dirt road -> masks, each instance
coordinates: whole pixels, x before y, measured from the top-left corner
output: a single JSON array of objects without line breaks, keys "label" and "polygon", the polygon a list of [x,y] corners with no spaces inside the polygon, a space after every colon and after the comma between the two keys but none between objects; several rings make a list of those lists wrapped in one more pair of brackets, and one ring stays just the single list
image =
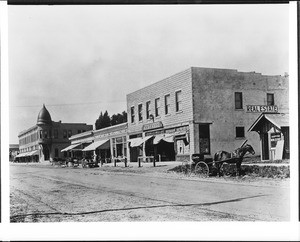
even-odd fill
[{"label": "dirt road", "polygon": [[90,169],[53,167],[49,165],[10,164],[11,212],[11,222],[29,222],[90,221],[216,221],[289,221],[289,189],[288,182],[280,183],[276,185],[260,184],[245,182],[227,182],[223,180],[209,179],[183,179],[179,175],[167,173],[167,169],[158,167],[132,169],[134,168],[122,168],[111,167]]}]

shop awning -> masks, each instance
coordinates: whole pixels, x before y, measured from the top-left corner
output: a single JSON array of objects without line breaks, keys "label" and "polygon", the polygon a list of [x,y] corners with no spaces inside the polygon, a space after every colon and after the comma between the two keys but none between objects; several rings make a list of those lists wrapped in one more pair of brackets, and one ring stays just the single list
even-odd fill
[{"label": "shop awning", "polygon": [[29,152],[28,156],[31,156],[38,155],[38,150],[34,150],[34,151]]},{"label": "shop awning", "polygon": [[128,140],[130,143],[130,147],[137,147],[139,146],[154,136],[148,136],[144,138],[136,138]]},{"label": "shop awning", "polygon": [[279,129],[281,129],[281,127],[288,127],[289,125],[289,114],[261,114],[251,126],[248,130],[248,132],[251,131],[259,131],[262,124],[262,123],[266,121],[266,120],[274,125]]},{"label": "shop awning", "polygon": [[16,156],[16,158],[22,157],[26,156],[26,155],[28,152],[24,153],[21,153]]},{"label": "shop awning", "polygon": [[109,139],[105,139],[107,140],[103,140],[97,141],[89,145],[82,150],[83,151],[90,151],[95,150],[100,147],[103,146],[105,146],[107,143],[108,141],[109,143]]},{"label": "shop awning", "polygon": [[82,144],[80,143],[76,144],[73,144],[61,150],[61,152],[72,150],[80,146]]},{"label": "shop awning", "polygon": [[166,142],[173,143],[174,141],[174,135],[159,135],[155,136],[155,137],[153,141],[153,144],[157,144],[162,140]]}]

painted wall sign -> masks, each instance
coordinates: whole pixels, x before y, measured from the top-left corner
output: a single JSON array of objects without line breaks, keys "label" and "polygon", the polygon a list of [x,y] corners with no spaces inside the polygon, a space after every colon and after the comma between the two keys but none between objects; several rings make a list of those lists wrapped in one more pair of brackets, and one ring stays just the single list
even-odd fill
[{"label": "painted wall sign", "polygon": [[143,131],[148,130],[160,128],[164,127],[163,126],[163,125],[161,121],[158,122],[152,123],[151,123],[143,125]]},{"label": "painted wall sign", "polygon": [[247,107],[247,112],[278,112],[278,107],[274,105],[275,106],[263,105],[249,105],[245,106]]}]

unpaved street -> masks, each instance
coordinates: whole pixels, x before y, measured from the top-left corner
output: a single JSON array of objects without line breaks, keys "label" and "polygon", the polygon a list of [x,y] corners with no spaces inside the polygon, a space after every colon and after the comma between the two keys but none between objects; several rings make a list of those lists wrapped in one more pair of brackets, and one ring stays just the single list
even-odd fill
[{"label": "unpaved street", "polygon": [[53,167],[49,165],[10,164],[11,213],[11,222],[29,222],[90,221],[262,221],[289,221],[289,190],[288,181],[275,185],[241,182],[235,183],[213,178],[204,179],[186,179],[177,174],[167,173],[167,168],[163,170],[159,167],[127,168],[106,167],[90,169]]}]

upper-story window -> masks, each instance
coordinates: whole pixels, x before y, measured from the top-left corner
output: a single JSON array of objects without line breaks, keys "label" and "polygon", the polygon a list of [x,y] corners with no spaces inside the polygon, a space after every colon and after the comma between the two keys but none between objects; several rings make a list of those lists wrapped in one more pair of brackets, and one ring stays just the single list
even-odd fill
[{"label": "upper-story window", "polygon": [[48,138],[48,131],[46,130],[44,130],[44,138],[48,139],[46,138]]},{"label": "upper-story window", "polygon": [[150,101],[147,101],[146,104],[146,118],[149,119],[150,117]]},{"label": "upper-story window", "polygon": [[235,92],[235,109],[243,109],[243,101],[242,92]]},{"label": "upper-story window", "polygon": [[68,130],[68,138],[72,136],[72,130]]},{"label": "upper-story window", "polygon": [[63,130],[63,138],[67,138],[67,130]]},{"label": "upper-story window", "polygon": [[58,137],[58,130],[56,129],[54,129],[54,138],[57,139]]},{"label": "upper-story window", "polygon": [[170,110],[170,94],[166,95],[165,96],[165,114],[169,114]]},{"label": "upper-story window", "polygon": [[143,117],[142,112],[142,104],[139,104],[138,107],[138,117],[139,121],[142,121]]},{"label": "upper-story window", "polygon": [[274,96],[274,94],[268,93],[267,94],[267,105],[272,105],[270,106],[275,105]]},{"label": "upper-story window", "polygon": [[156,117],[160,115],[160,98],[156,98],[155,101],[155,115]]},{"label": "upper-story window", "polygon": [[182,110],[182,93],[181,91],[177,91],[175,94],[176,109],[176,113],[177,112]]},{"label": "upper-story window", "polygon": [[131,107],[130,111],[131,109],[131,123],[134,123],[135,121],[135,112],[134,107],[135,106]]}]

